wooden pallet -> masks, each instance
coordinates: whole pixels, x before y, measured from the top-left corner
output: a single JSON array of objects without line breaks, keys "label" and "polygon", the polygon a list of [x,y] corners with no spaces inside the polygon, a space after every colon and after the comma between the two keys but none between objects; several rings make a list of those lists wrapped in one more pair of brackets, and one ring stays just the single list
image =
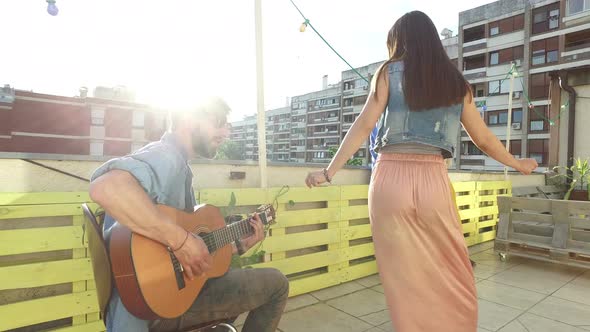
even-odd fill
[{"label": "wooden pallet", "polygon": [[76,332],[94,332],[105,331],[104,324],[100,319],[91,261],[87,251],[88,243],[84,235],[81,203],[91,201],[86,193],[28,193],[26,194],[0,194],[0,331],[20,331],[18,332],[44,330]]},{"label": "wooden pallet", "polygon": [[547,261],[590,268],[590,202],[582,202],[532,198],[499,197],[500,209],[500,221],[494,249],[502,255],[515,255]]},{"label": "wooden pallet", "polygon": [[500,240],[496,240],[494,248],[499,255],[501,260],[504,261],[508,260],[510,256],[514,256],[561,264],[571,266],[585,268],[590,268],[590,255],[582,254],[575,252],[547,247],[530,246],[523,243],[513,243]]}]

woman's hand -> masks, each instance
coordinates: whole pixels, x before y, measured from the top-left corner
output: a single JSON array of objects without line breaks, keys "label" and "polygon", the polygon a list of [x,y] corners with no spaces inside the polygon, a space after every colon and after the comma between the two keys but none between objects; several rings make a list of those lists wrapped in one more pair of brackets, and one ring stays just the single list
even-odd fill
[{"label": "woman's hand", "polygon": [[538,162],[534,159],[517,159],[518,165],[515,169],[521,173],[525,175],[530,175],[538,166]]},{"label": "woman's hand", "polygon": [[327,180],[325,176],[323,171],[317,171],[313,172],[309,172],[305,180],[306,186],[309,188],[315,187],[327,182]]}]

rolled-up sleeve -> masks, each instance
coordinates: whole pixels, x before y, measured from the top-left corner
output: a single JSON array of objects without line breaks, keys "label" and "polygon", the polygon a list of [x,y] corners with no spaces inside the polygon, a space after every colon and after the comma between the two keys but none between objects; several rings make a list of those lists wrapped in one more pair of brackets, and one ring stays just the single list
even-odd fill
[{"label": "rolled-up sleeve", "polygon": [[98,168],[93,174],[91,178],[92,181],[112,170],[121,170],[130,173],[138,182],[148,195],[156,202],[161,194],[155,185],[154,180],[156,176],[153,169],[147,162],[131,157],[133,156],[128,156],[110,160]]}]

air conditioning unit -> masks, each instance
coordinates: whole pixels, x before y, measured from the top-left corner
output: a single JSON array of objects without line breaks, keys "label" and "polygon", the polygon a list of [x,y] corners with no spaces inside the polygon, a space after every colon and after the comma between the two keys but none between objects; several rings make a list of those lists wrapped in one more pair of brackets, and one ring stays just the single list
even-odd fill
[{"label": "air conditioning unit", "polygon": [[513,91],[513,99],[520,99],[522,94],[523,93],[519,91],[515,91],[514,93]]},{"label": "air conditioning unit", "polygon": [[521,128],[521,123],[519,122],[515,123],[512,123],[512,129],[515,130],[520,130]]}]

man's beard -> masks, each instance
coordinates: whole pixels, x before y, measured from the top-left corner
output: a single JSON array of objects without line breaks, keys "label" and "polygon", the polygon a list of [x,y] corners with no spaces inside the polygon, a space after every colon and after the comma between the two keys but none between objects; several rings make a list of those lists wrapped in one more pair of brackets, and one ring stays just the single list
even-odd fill
[{"label": "man's beard", "polygon": [[217,153],[217,149],[213,148],[212,144],[210,144],[209,139],[203,135],[199,132],[192,132],[192,138],[193,152],[197,155],[201,157],[209,159],[213,159]]}]

